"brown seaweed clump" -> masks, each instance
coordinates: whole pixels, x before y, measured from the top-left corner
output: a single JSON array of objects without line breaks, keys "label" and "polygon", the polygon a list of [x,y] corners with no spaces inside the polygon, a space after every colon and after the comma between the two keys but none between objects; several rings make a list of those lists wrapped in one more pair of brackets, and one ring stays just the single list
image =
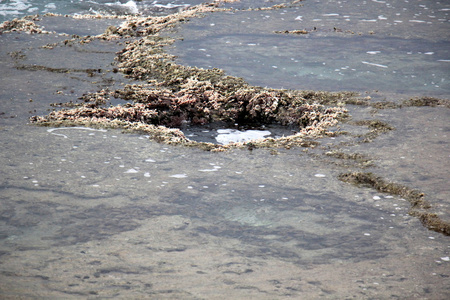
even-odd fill
[{"label": "brown seaweed clump", "polygon": [[432,206],[424,199],[425,195],[421,192],[397,183],[385,181],[382,177],[377,176],[372,173],[352,172],[354,173],[346,173],[338,175],[339,180],[360,186],[364,186],[372,188],[380,192],[387,193],[394,195],[397,195],[404,198],[410,202],[411,206],[409,213],[412,216],[418,217],[424,226],[431,230],[442,233],[447,236],[450,235],[450,223],[444,221],[436,214],[428,211]]},{"label": "brown seaweed clump", "polygon": [[414,98],[407,100],[403,101],[403,106],[417,106],[415,107],[424,106],[428,106],[432,107],[441,106],[445,106],[450,109],[450,100],[446,99],[442,99],[431,97],[421,97],[419,98]]},{"label": "brown seaweed clump", "polygon": [[384,133],[386,133],[395,129],[395,128],[388,124],[388,123],[378,120],[362,120],[358,121],[354,121],[350,122],[352,124],[358,126],[367,126],[370,131],[361,137],[363,138],[362,142],[371,142],[375,139],[380,135]]},{"label": "brown seaweed clump", "polygon": [[344,162],[336,163],[337,165],[348,166],[349,163],[352,163],[356,165],[361,168],[365,168],[370,167],[374,165],[373,160],[371,159],[367,156],[363,154],[357,153],[345,153],[341,151],[334,150],[325,153],[326,156],[335,158],[340,160]]},{"label": "brown seaweed clump", "polygon": [[300,35],[306,34],[310,33],[306,30],[285,30],[283,31],[274,31],[274,33],[281,34],[291,34]]},{"label": "brown seaweed clump", "polygon": [[[95,38],[105,38],[138,37],[117,54],[117,68],[127,76],[148,83],[129,85],[120,90],[112,91],[107,94],[103,91],[84,97],[85,103],[79,107],[52,112],[44,117],[35,116],[30,119],[32,123],[51,126],[59,125],[104,124],[105,127],[122,125],[128,130],[135,127],[137,131],[145,131],[157,140],[174,144],[183,144],[191,146],[196,143],[180,137],[182,132],[178,131],[175,139],[165,138],[160,140],[154,129],[178,128],[187,124],[202,125],[213,122],[219,122],[258,125],[275,123],[276,124],[296,126],[298,130],[296,134],[278,139],[268,138],[252,143],[253,147],[306,146],[305,139],[317,138],[329,134],[328,128],[337,124],[338,120],[346,115],[346,110],[340,106],[334,107],[325,107],[322,102],[345,103],[344,98],[353,97],[353,93],[337,93],[284,90],[251,86],[241,78],[226,75],[222,69],[205,69],[179,65],[174,61],[174,57],[164,52],[164,46],[174,43],[172,39],[162,37],[158,34],[164,29],[170,28],[202,13],[216,11],[217,3],[199,5],[172,15],[162,17],[128,18],[119,28],[108,28],[104,34]],[[105,107],[98,98],[104,99],[107,95],[131,101],[127,104],[110,107]],[[222,150],[227,147],[207,147],[200,142],[199,146],[212,150]],[[228,147],[245,147],[243,143],[237,143]]]},{"label": "brown seaweed clump", "polygon": [[34,22],[40,20],[36,14],[35,16],[29,16],[21,18],[16,18],[10,21],[6,21],[0,24],[0,34],[4,33],[15,32],[25,32],[31,34],[45,34],[50,32],[41,29],[43,28],[39,26]]}]

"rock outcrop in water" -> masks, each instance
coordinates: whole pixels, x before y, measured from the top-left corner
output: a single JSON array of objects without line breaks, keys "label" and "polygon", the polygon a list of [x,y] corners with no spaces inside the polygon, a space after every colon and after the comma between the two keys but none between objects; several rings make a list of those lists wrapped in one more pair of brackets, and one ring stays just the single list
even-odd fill
[{"label": "rock outcrop in water", "polygon": [[[128,17],[124,23],[117,27],[109,26],[103,35],[74,39],[69,42],[87,43],[95,39],[123,39],[128,41],[128,45],[117,54],[117,68],[127,76],[144,82],[142,84],[127,85],[122,90],[104,91],[83,96],[84,103],[75,108],[55,111],[44,117],[37,116],[31,117],[31,122],[42,125],[83,125],[122,128],[129,130],[145,131],[153,138],[159,141],[174,144],[196,145],[209,150],[223,150],[230,147],[244,147],[243,142],[225,146],[209,145],[188,140],[181,131],[174,129],[186,124],[199,125],[220,121],[232,124],[269,124],[294,125],[299,129],[295,135],[276,139],[270,138],[257,141],[253,147],[288,147],[306,145],[305,138],[313,138],[333,134],[327,129],[337,124],[339,119],[345,117],[346,111],[342,106],[326,107],[321,103],[339,103],[356,95],[352,93],[339,93],[300,91],[274,89],[251,86],[241,78],[226,75],[222,69],[204,69],[179,65],[174,61],[174,57],[164,52],[164,47],[174,42],[172,38],[160,37],[160,32],[206,12],[224,10],[216,3],[195,6],[178,13],[162,17]],[[104,105],[111,96],[130,101],[128,104],[108,107]]]}]

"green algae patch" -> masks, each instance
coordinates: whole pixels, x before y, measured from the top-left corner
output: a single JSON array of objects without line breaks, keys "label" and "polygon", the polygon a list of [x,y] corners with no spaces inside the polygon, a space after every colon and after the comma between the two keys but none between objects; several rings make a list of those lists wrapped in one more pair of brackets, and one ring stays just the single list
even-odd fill
[{"label": "green algae patch", "polygon": [[450,235],[450,223],[443,221],[437,214],[426,211],[432,207],[424,198],[425,194],[417,190],[415,190],[401,184],[387,181],[381,177],[375,175],[372,173],[354,172],[352,173],[344,173],[339,175],[338,179],[344,182],[350,183],[358,186],[362,186],[372,188],[380,192],[399,196],[410,202],[411,206],[409,213],[412,216],[418,217],[424,226],[431,230],[442,233],[445,235]]}]

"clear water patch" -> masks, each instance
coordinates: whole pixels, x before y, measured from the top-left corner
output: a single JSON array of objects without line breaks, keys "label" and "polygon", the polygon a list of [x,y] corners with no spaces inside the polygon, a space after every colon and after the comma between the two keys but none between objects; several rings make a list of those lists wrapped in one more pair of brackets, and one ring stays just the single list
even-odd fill
[{"label": "clear water patch", "polygon": [[[450,92],[449,77],[449,50],[448,34],[450,26],[448,15],[448,5],[441,3],[427,3],[422,6],[416,3],[401,1],[378,2],[366,1],[355,5],[345,2],[336,5],[332,2],[317,2],[305,1],[303,6],[270,11],[258,11],[226,13],[216,13],[188,23],[178,32],[184,39],[177,42],[171,52],[179,57],[179,63],[207,68],[214,67],[222,68],[232,75],[241,76],[252,84],[277,88],[308,89],[334,91],[345,90],[372,91],[376,90],[388,93],[400,93],[412,95],[424,95],[445,96]],[[365,16],[357,13],[359,8],[369,13]],[[305,34],[289,34],[298,30]],[[419,22],[422,18],[426,20],[423,24]]]},{"label": "clear water patch", "polygon": [[277,88],[307,89],[335,91],[346,90],[367,91],[378,90],[389,93],[407,93],[419,95],[447,95],[450,91],[449,65],[450,45],[448,41],[432,42],[426,40],[387,38],[371,36],[331,37],[309,37],[311,38],[272,35],[254,35],[249,39],[248,35],[231,33],[214,35],[213,30],[207,38],[191,40],[187,37],[175,44],[176,48],[170,51],[178,56],[181,63],[207,68],[214,66],[222,68],[232,75],[245,77],[252,84]]}]

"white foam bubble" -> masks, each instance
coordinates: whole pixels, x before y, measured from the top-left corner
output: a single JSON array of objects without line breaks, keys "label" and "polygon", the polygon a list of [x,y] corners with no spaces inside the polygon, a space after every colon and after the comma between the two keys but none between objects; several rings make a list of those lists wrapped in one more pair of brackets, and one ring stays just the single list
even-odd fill
[{"label": "white foam bubble", "polygon": [[380,64],[372,63],[364,61],[361,62],[364,64],[365,64],[378,67],[383,68],[388,68],[388,66]]},{"label": "white foam bubble", "polygon": [[174,4],[170,3],[166,4],[162,4],[154,3],[157,1],[154,1],[153,6],[155,7],[167,9],[170,9],[182,7],[188,7],[191,5],[187,4]]},{"label": "white foam bubble", "polygon": [[211,172],[218,171],[218,168],[215,168],[211,169],[201,169],[197,171],[204,172]]},{"label": "white foam bubble", "polygon": [[[85,130],[92,131],[107,132],[107,130],[103,129],[96,129],[88,127],[61,127],[59,128],[55,128],[47,129],[47,133],[48,132],[54,135],[61,136],[65,138],[69,138],[65,135],[60,133],[54,133],[54,131],[65,130]],[[92,133],[89,135],[93,135]]]},{"label": "white foam bubble", "polygon": [[175,178],[184,178],[188,177],[187,174],[173,174],[175,175],[171,175],[170,177]]},{"label": "white foam bubble", "polygon": [[138,14],[139,12],[139,10],[135,2],[133,1],[129,1],[121,5],[121,3],[119,2],[111,3],[107,3],[104,5],[111,6],[117,6],[125,8],[129,13],[134,14]]},{"label": "white foam bubble", "polygon": [[49,3],[45,5],[45,8],[52,9],[56,9],[56,7],[55,3]]},{"label": "white foam bubble", "polygon": [[216,131],[218,134],[216,138],[217,142],[224,145],[234,142],[244,142],[252,140],[260,139],[270,135],[272,132],[265,130],[247,130],[241,131],[233,129],[220,129]]}]

